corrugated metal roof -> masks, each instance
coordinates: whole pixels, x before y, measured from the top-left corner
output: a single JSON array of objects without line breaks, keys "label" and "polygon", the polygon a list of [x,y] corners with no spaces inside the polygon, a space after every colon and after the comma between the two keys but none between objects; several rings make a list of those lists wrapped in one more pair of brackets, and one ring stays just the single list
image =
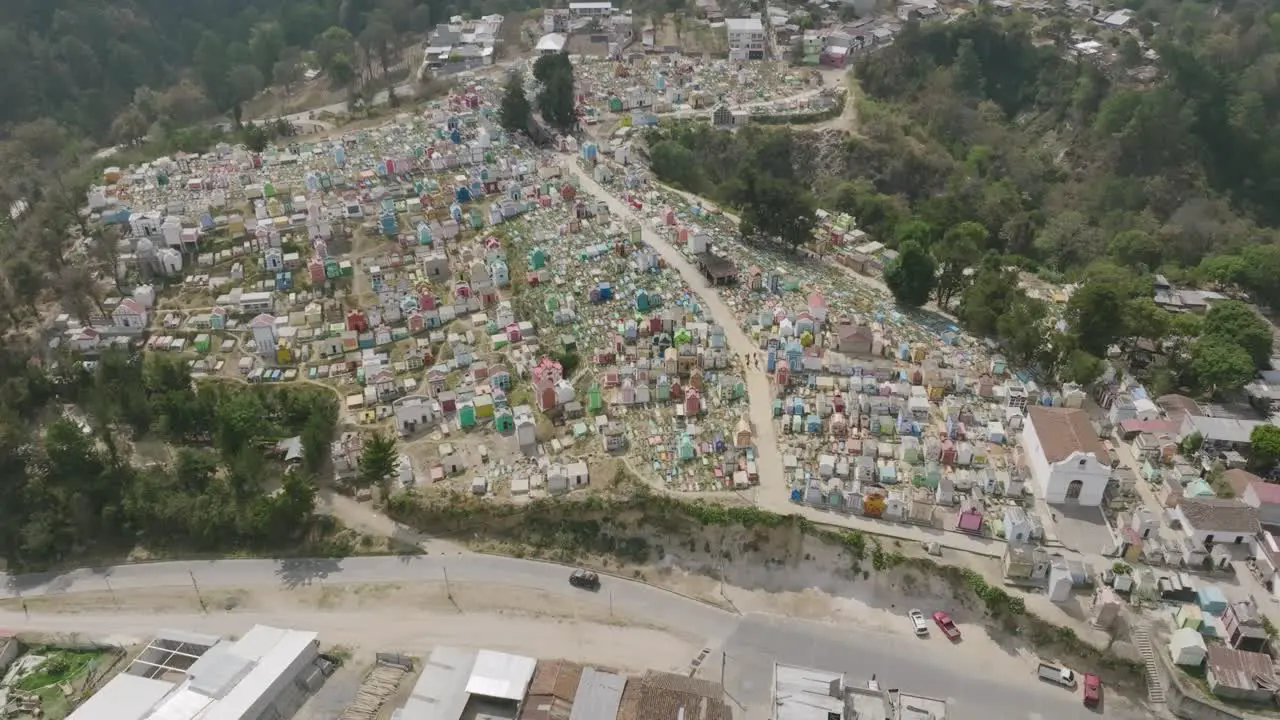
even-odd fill
[{"label": "corrugated metal roof", "polygon": [[466,687],[477,657],[477,651],[445,646],[434,649],[427,661],[420,676],[411,693],[411,697],[400,713],[402,720],[456,720],[460,717],[468,699]]},{"label": "corrugated metal roof", "polygon": [[613,720],[617,717],[627,679],[621,675],[596,670],[592,668],[585,668],[575,695],[569,720]]}]

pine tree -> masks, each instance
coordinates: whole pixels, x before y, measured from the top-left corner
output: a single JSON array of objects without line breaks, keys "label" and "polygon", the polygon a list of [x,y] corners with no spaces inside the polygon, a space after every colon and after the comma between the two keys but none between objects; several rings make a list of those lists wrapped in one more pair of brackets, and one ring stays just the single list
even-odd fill
[{"label": "pine tree", "polygon": [[365,441],[358,464],[357,486],[367,488],[377,485],[385,489],[390,479],[397,469],[396,439],[380,434],[376,434]]},{"label": "pine tree", "polygon": [[502,99],[499,113],[500,125],[509,132],[524,132],[528,130],[531,111],[531,107],[524,90],[523,83],[520,73],[513,72],[505,87],[505,93]]}]

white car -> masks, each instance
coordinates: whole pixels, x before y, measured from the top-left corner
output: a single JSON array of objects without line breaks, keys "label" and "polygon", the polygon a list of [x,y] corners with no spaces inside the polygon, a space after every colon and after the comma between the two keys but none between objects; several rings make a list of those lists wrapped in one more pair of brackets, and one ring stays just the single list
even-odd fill
[{"label": "white car", "polygon": [[921,610],[913,609],[908,612],[914,631],[917,636],[924,636],[929,634],[929,631],[926,619]]}]

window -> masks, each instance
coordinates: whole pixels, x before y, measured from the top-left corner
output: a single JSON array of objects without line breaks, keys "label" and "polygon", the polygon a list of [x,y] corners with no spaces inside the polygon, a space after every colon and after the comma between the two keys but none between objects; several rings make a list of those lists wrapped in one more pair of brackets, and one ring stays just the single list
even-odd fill
[{"label": "window", "polygon": [[1066,493],[1066,500],[1079,500],[1083,489],[1083,481],[1079,480],[1074,480],[1069,483]]},{"label": "window", "polygon": [[1086,465],[1087,459],[1080,459],[1078,463],[1079,467],[1083,467]]}]

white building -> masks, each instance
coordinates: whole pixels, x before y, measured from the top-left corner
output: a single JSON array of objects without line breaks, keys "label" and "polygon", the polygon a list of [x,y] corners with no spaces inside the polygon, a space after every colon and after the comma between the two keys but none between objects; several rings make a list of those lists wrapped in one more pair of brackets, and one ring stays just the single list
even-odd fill
[{"label": "white building", "polygon": [[392,720],[417,720],[424,718],[451,720],[466,716],[514,717],[517,704],[523,700],[537,665],[536,659],[493,651],[437,646],[423,665],[423,670],[405,705],[391,714]]},{"label": "white building", "polygon": [[761,20],[757,18],[729,18],[725,20],[730,60],[760,60],[765,58],[766,42],[764,29]]},{"label": "white building", "polygon": [[1261,529],[1256,510],[1237,499],[1195,498],[1185,498],[1171,511],[1180,521],[1183,532],[1196,547],[1207,547],[1214,544],[1252,544]]},{"label": "white building", "polygon": [[1026,461],[1037,495],[1049,503],[1071,503],[1089,506],[1101,505],[1110,475],[1110,457],[1084,411],[1077,409],[1031,406],[1021,435]]},{"label": "white building", "polygon": [[611,2],[573,2],[569,4],[570,13],[574,17],[607,17],[613,13],[613,7]]},{"label": "white building", "polygon": [[407,436],[430,425],[434,420],[434,412],[431,399],[425,396],[417,395],[410,395],[393,401],[393,408],[396,428],[401,436]]},{"label": "white building", "polygon": [[177,631],[163,631],[115,677],[70,715],[70,720],[251,720],[292,717],[311,693],[323,683],[316,633],[256,625],[237,641]]},{"label": "white building", "polygon": [[537,52],[541,55],[553,55],[563,52],[566,44],[568,40],[567,36],[561,33],[549,33],[541,38],[536,46]]}]

